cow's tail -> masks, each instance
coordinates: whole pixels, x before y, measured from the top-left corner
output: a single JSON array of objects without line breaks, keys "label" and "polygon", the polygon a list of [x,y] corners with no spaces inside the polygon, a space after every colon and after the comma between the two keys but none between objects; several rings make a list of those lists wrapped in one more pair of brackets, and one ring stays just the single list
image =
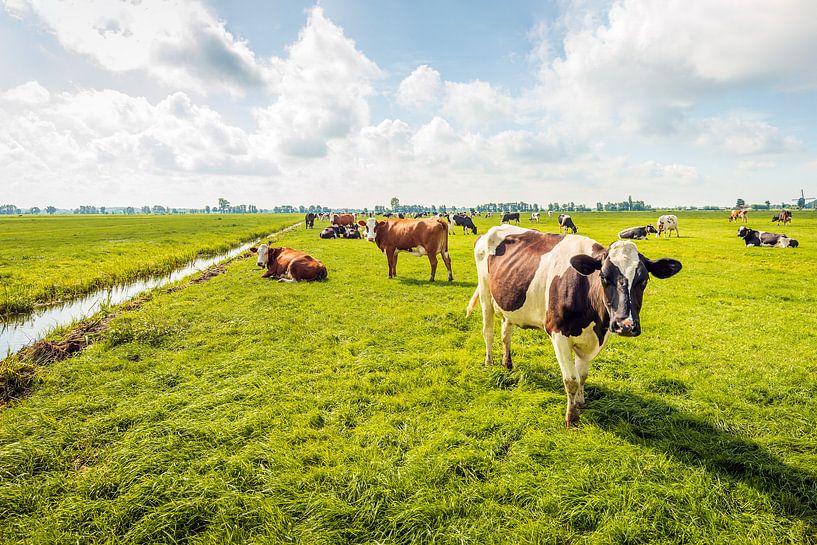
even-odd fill
[{"label": "cow's tail", "polygon": [[466,310],[466,318],[470,317],[470,316],[477,304],[479,300],[479,285],[475,290],[470,300]]}]

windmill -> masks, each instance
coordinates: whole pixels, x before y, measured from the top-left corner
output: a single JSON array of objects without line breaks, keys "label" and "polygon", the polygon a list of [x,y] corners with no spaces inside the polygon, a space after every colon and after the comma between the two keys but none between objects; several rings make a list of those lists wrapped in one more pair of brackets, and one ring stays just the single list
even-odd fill
[{"label": "windmill", "polygon": [[797,203],[798,208],[802,209],[802,208],[806,207],[807,201],[814,201],[817,197],[805,197],[804,191],[805,190],[801,189],[801,194],[799,198],[792,199],[792,201]]}]

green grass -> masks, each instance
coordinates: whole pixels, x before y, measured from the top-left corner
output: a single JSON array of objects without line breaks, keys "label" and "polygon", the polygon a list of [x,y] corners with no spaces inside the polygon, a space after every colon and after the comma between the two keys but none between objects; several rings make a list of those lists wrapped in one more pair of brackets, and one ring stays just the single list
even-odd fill
[{"label": "green grass", "polygon": [[[798,212],[785,233],[800,240],[800,249],[747,249],[721,213],[680,213],[681,238],[639,242],[645,256],[680,258],[685,269],[673,279],[649,281],[642,316],[643,335],[636,339],[614,338],[590,367],[587,408],[578,431],[564,429],[565,394],[550,344],[545,333],[518,329],[514,337],[514,371],[484,367],[480,318],[463,316],[476,282],[472,252],[474,236],[450,236],[455,282],[427,284],[428,260],[401,254],[397,279],[388,281],[385,257],[366,241],[317,239],[317,231],[299,229],[284,236],[285,244],[307,250],[327,264],[329,280],[310,284],[285,284],[262,280],[253,260],[235,261],[225,274],[173,294],[163,289],[139,309],[116,318],[104,341],[43,371],[41,382],[29,397],[0,412],[0,536],[4,541],[170,543],[800,543],[817,541],[817,372],[814,274],[817,266],[817,217]],[[619,229],[655,220],[656,214],[572,214],[581,232],[608,244]],[[750,225],[769,228],[768,221],[756,213]],[[478,222],[481,232],[499,219]],[[537,227],[555,230],[555,220]]]},{"label": "green grass", "polygon": [[200,255],[216,254],[240,243],[267,234],[302,219],[301,215],[250,215],[115,216],[0,217],[0,314],[30,311],[36,304],[57,301],[145,276],[166,273]]}]

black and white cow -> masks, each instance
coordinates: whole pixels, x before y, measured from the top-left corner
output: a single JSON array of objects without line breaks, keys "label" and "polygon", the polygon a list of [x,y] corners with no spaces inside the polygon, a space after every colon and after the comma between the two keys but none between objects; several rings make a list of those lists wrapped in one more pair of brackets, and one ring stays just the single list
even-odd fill
[{"label": "black and white cow", "polygon": [[518,225],[520,221],[520,215],[517,211],[517,213],[504,213],[502,218],[501,223],[510,223],[510,221],[515,221]]},{"label": "black and white cow", "polygon": [[342,235],[345,239],[363,239],[357,225],[351,226],[346,227]]},{"label": "black and white cow", "polygon": [[791,248],[796,248],[799,244],[796,239],[792,239],[783,234],[778,234],[750,229],[742,225],[738,230],[738,236],[744,240],[747,247],[760,246],[768,247]]},{"label": "black and white cow", "polygon": [[584,404],[584,387],[590,361],[598,355],[611,333],[634,338],[641,334],[640,313],[644,292],[650,273],[658,278],[668,278],[681,271],[681,263],[672,259],[651,260],[640,254],[632,241],[615,241],[607,248],[584,236],[567,236],[506,225],[492,228],[475,243],[474,252],[478,275],[478,286],[467,307],[468,316],[481,299],[486,357],[485,364],[493,364],[492,350],[495,314],[499,313],[502,319],[503,364],[508,368],[512,367],[510,347],[513,327],[544,329],[549,335],[560,367],[567,396],[566,423],[569,428],[579,423],[579,410]]},{"label": "black and white cow", "polygon": [[568,230],[572,230],[573,234],[577,233],[578,229],[574,223],[570,215],[560,214],[557,219],[561,229],[566,234]]},{"label": "black and white cow", "polygon": [[314,228],[314,223],[317,217],[318,217],[317,214],[311,213],[307,213],[305,216],[305,226],[309,229]]},{"label": "black and white cow", "polygon": [[319,234],[319,238],[324,239],[341,238],[345,231],[344,227],[338,226],[331,226],[324,228]]},{"label": "black and white cow", "polygon": [[617,234],[620,239],[647,239],[650,233],[657,234],[657,229],[651,224],[647,224],[646,226],[640,227],[634,227],[623,230]]},{"label": "black and white cow", "polygon": [[469,228],[473,234],[477,234],[477,228],[473,222],[472,218],[464,214],[455,214],[450,218],[452,223],[456,226],[461,226],[463,229],[463,234],[466,234]]},{"label": "black and white cow", "polygon": [[539,223],[540,217],[539,212],[535,212],[531,214],[530,218],[530,222],[534,222]]}]

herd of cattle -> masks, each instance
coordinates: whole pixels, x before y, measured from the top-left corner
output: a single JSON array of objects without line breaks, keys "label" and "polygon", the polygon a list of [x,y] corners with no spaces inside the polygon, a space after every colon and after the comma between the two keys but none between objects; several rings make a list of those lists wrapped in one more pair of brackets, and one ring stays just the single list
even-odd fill
[{"label": "herd of cattle", "polygon": [[[565,419],[568,428],[579,424],[579,411],[585,404],[584,387],[590,363],[603,348],[611,334],[629,337],[641,335],[640,312],[649,275],[662,279],[676,275],[683,266],[678,260],[666,258],[652,260],[641,254],[632,240],[646,239],[649,234],[670,237],[673,230],[679,238],[678,216],[668,214],[659,216],[656,227],[651,224],[629,228],[618,233],[619,239],[606,247],[587,237],[578,235],[578,228],[569,215],[561,214],[557,219],[561,233],[547,233],[520,227],[520,213],[503,214],[501,223],[477,238],[474,248],[478,285],[467,306],[468,316],[481,300],[486,364],[493,364],[494,316],[500,315],[504,366],[511,368],[511,338],[514,327],[543,329],[548,333],[561,370],[567,399]],[[439,255],[446,266],[449,281],[454,280],[447,243],[453,225],[477,233],[477,228],[469,214],[440,215],[431,218],[359,219],[354,214],[306,215],[306,228],[314,228],[315,220],[324,219],[332,224],[320,232],[320,238],[363,238],[374,243],[387,258],[389,278],[396,277],[397,253],[402,252],[428,257],[431,269],[429,281],[434,282]],[[262,277],[294,282],[326,279],[328,271],[323,263],[302,251],[263,244],[251,250],[257,254],[257,265],[267,269]],[[737,233],[748,246],[797,247],[798,241],[782,235],[753,230],[742,224]],[[732,211],[729,221],[748,220],[748,210]],[[783,211],[771,220],[791,223],[791,212]],[[539,213],[533,213],[529,221],[539,222]]]}]

